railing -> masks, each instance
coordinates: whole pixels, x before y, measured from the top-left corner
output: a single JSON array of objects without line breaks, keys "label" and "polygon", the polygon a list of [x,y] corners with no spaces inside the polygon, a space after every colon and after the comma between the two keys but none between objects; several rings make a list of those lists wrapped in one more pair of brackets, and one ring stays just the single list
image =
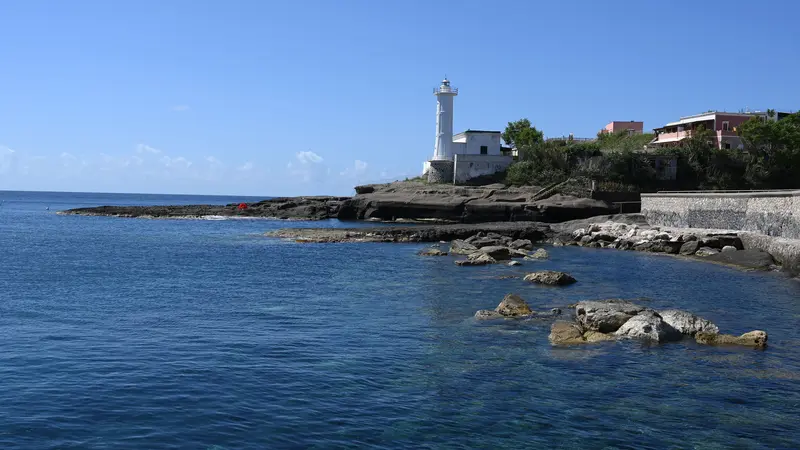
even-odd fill
[{"label": "railing", "polygon": [[434,88],[433,91],[434,94],[453,94],[457,95],[458,93],[458,88],[442,87],[438,87],[440,88]]},{"label": "railing", "polygon": [[545,141],[560,140],[578,142],[590,142],[595,141],[598,139],[596,138],[585,138],[565,136],[562,136],[558,137],[549,137],[545,138]]}]

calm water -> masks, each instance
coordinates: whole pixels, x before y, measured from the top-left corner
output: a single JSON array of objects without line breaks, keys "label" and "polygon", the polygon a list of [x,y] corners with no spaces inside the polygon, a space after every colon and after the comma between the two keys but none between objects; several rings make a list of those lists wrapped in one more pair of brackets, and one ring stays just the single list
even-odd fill
[{"label": "calm water", "polygon": [[[55,210],[100,204],[225,203],[253,199],[0,192],[0,423],[0,448],[180,448],[203,449],[280,448],[800,448],[800,284],[775,274],[750,274],[717,266],[654,255],[576,248],[551,248],[552,260],[512,269],[506,266],[458,268],[447,258],[421,258],[414,255],[421,245],[383,244],[295,244],[262,237],[264,232],[287,224],[263,220],[148,220],[58,216]],[[549,324],[532,322],[477,323],[471,318],[476,309],[493,308],[507,292],[518,292],[539,310],[590,298],[649,297],[648,306],[688,308],[716,322],[726,332],[769,331],[768,350],[700,347],[689,341],[651,347],[632,342],[606,343],[578,348],[552,348],[547,341]],[[563,290],[492,278],[537,267],[567,270],[580,282]],[[297,226],[342,226],[335,222],[291,224]]]}]

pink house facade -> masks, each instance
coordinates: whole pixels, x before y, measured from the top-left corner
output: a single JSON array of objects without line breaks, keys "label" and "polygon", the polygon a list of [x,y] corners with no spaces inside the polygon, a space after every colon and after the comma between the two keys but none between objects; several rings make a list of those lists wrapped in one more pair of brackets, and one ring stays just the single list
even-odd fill
[{"label": "pink house facade", "polygon": [[627,132],[630,134],[643,134],[643,122],[631,121],[612,121],[603,128],[600,132],[602,134],[612,134],[620,132]]},{"label": "pink house facade", "polygon": [[681,141],[691,137],[699,129],[711,130],[715,146],[720,149],[743,149],[743,143],[737,132],[737,128],[747,121],[754,117],[766,117],[766,113],[759,112],[745,113],[732,113],[711,111],[706,113],[683,117],[678,121],[669,123],[662,127],[654,129],[656,136],[649,146],[658,147],[668,147],[681,145]]}]

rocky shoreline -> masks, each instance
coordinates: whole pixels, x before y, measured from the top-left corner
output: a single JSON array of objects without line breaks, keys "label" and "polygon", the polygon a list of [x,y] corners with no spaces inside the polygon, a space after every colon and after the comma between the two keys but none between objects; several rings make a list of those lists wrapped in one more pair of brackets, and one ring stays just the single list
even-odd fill
[{"label": "rocky shoreline", "polygon": [[614,208],[606,202],[584,198],[545,193],[538,187],[509,187],[500,184],[481,186],[430,185],[425,183],[409,181],[356,187],[356,195],[351,197],[312,196],[274,198],[248,204],[242,209],[239,203],[224,205],[123,206],[105,206],[71,209],[60,213],[71,215],[106,216],[129,218],[195,218],[214,217],[270,218],[290,220],[314,220],[337,219],[347,221],[429,221],[457,223],[516,222],[542,222],[553,223],[612,213]]}]

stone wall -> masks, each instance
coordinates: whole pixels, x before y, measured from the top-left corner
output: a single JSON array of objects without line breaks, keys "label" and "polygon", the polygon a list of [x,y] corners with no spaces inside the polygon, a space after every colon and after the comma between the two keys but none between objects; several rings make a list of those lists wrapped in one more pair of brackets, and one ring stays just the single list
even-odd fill
[{"label": "stone wall", "polygon": [[641,210],[650,224],[686,228],[709,228],[757,232],[770,236],[794,239],[800,239],[800,191],[763,191],[739,192],[710,191],[706,192],[669,192],[641,195]]},{"label": "stone wall", "polygon": [[449,160],[431,160],[429,163],[429,168],[427,174],[427,181],[430,183],[453,183],[454,169],[454,162]]}]

